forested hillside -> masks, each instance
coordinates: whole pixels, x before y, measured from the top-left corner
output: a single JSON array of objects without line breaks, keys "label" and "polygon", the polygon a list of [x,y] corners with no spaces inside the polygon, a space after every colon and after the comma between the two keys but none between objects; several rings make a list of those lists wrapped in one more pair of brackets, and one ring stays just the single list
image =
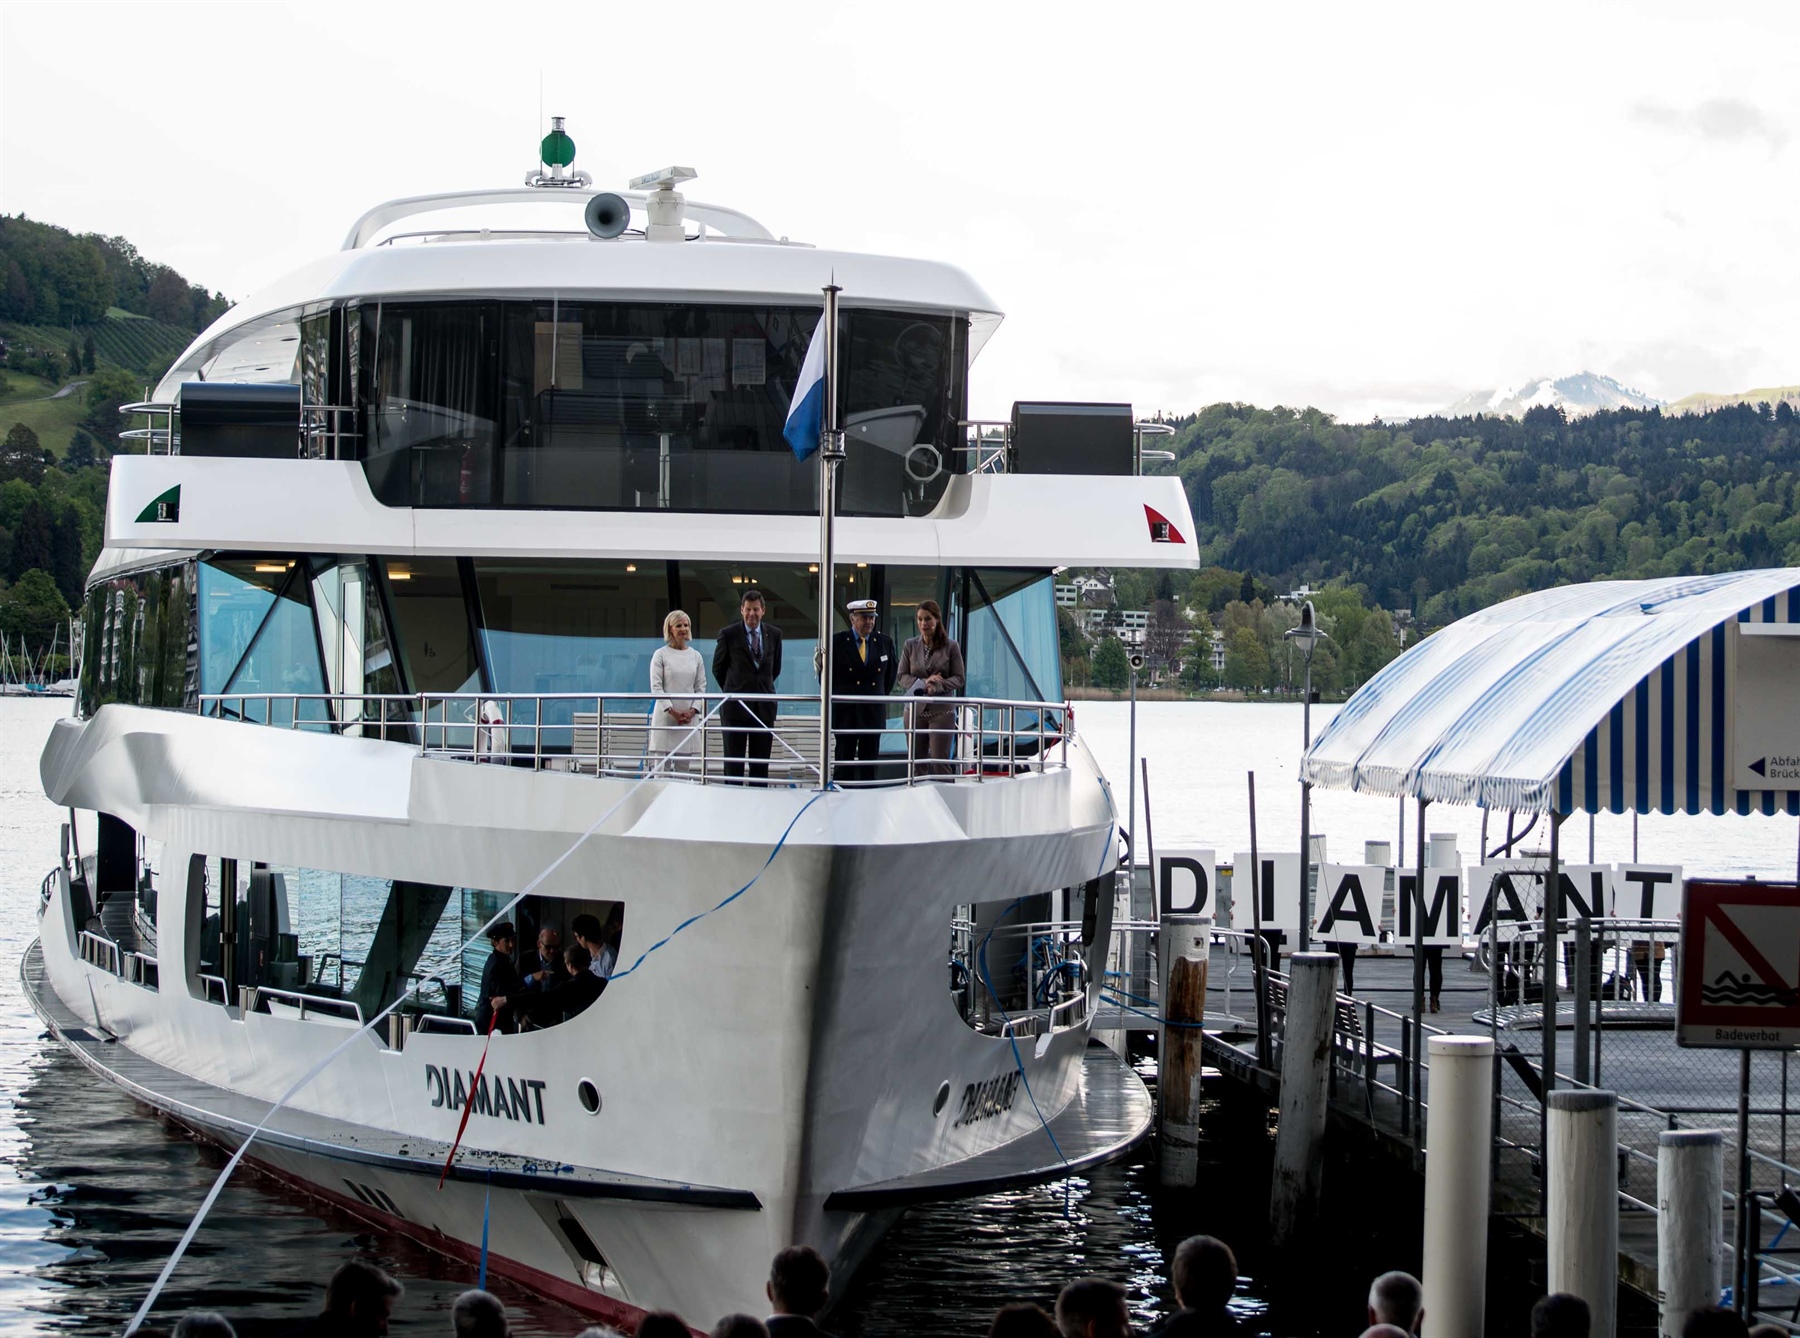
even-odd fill
[{"label": "forested hillside", "polygon": [[108,458],[125,423],[118,406],[142,397],[194,335],[227,307],[224,298],[195,285],[168,267],[148,261],[120,237],[82,236],[25,218],[0,216],[0,476],[0,632],[40,655],[54,638],[66,649],[68,610],[76,604],[101,540]]},{"label": "forested hillside", "polygon": [[1534,410],[1518,421],[1501,418],[1421,419],[1399,426],[1339,424],[1323,412],[1220,404],[1177,423],[1175,471],[1183,478],[1198,525],[1202,561],[1265,578],[1278,587],[1342,582],[1363,587],[1371,604],[1411,611],[1430,628],[1527,590],[1606,577],[1648,577],[1800,563],[1796,486],[1800,484],[1800,437],[1793,408],[1743,405],[1675,417],[1656,410],[1608,412],[1570,421],[1557,410]]},{"label": "forested hillside", "polygon": [[20,216],[0,216],[0,319],[26,326],[61,327],[97,325],[113,309],[191,331],[203,328],[227,307],[225,298],[188,282],[171,268],[146,260],[125,238],[73,234],[64,229]]}]

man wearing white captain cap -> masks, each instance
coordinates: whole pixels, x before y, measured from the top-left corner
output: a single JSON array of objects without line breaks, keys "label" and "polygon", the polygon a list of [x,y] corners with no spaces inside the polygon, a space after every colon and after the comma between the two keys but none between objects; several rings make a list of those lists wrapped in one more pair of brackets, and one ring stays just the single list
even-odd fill
[{"label": "man wearing white captain cap", "polygon": [[832,646],[832,723],[836,740],[833,778],[840,783],[853,785],[874,781],[888,709],[885,703],[850,701],[845,698],[887,696],[892,692],[899,664],[893,639],[876,629],[877,600],[860,598],[846,604],[852,630],[836,632]]}]

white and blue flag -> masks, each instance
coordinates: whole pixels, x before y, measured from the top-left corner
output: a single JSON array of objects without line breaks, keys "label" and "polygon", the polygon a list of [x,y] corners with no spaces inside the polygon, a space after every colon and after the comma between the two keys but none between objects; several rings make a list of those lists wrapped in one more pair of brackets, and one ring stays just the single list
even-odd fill
[{"label": "white and blue flag", "polygon": [[824,425],[826,390],[826,325],[822,317],[813,333],[797,379],[783,433],[798,459],[805,460],[818,449]]}]

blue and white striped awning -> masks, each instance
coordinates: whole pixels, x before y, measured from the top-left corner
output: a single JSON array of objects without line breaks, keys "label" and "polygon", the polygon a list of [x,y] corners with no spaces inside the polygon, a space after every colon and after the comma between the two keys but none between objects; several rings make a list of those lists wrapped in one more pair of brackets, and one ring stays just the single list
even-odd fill
[{"label": "blue and white striped awning", "polygon": [[1522,811],[1800,813],[1800,791],[1736,790],[1727,774],[1727,624],[1800,622],[1800,567],[1659,580],[1601,582],[1561,587],[1526,595],[1462,619],[1414,646],[1370,680],[1324,729],[1303,760],[1302,775],[1318,786]]}]

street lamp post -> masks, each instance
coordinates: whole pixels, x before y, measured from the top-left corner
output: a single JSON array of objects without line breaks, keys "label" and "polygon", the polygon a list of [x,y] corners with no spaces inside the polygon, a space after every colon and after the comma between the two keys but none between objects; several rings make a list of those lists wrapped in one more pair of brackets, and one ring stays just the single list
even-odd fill
[{"label": "street lamp post", "polygon": [[[1299,625],[1286,631],[1284,638],[1299,646],[1303,656],[1303,756],[1310,746],[1311,669],[1313,655],[1317,642],[1327,635],[1318,628],[1313,603],[1309,600],[1302,604]],[[1302,893],[1298,945],[1300,951],[1309,949],[1312,900],[1310,846],[1310,783],[1302,776],[1301,830],[1300,828]]]}]

